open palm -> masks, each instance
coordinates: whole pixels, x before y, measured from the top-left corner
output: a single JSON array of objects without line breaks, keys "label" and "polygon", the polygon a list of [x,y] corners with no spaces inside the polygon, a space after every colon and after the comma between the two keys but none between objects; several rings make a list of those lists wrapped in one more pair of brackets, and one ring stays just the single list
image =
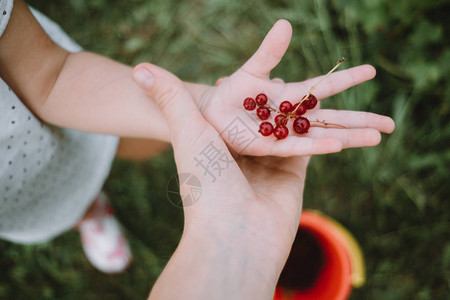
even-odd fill
[{"label": "open palm", "polygon": [[[327,127],[319,126],[310,128],[309,132],[301,135],[291,132],[287,139],[278,141],[273,137],[264,137],[258,133],[259,125],[255,111],[250,112],[245,110],[242,105],[244,98],[253,97],[260,93],[264,93],[268,96],[270,106],[277,108],[282,101],[288,100],[295,103],[308,93],[311,87],[320,80],[320,77],[297,83],[285,83],[280,79],[270,79],[270,72],[280,61],[290,42],[292,30],[291,26],[286,20],[280,20],[271,29],[257,51],[243,66],[230,76],[220,81],[218,85],[207,90],[199,101],[201,110],[204,116],[215,128],[230,147],[239,154],[259,156],[269,155],[286,156],[324,154],[339,151],[344,148],[374,146],[380,142],[380,132],[390,133],[394,128],[394,124],[391,118],[367,112],[345,111],[320,109],[320,105],[304,114],[311,121],[319,120],[342,125],[346,128]],[[313,94],[320,100],[328,97],[368,80],[372,79],[376,75],[373,67],[369,65],[364,65],[334,73],[326,79],[314,90]],[[272,112],[271,119],[276,116]]]}]

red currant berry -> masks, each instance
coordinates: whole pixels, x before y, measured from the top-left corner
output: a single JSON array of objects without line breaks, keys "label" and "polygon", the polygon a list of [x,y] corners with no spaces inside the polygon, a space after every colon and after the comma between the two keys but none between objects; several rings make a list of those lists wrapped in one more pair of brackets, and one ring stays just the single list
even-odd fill
[{"label": "red currant berry", "polygon": [[[295,112],[296,115],[299,116],[300,116],[306,113],[307,109],[303,104],[302,105],[301,104],[299,108],[298,106],[298,108]],[[301,103],[298,103],[293,106],[293,110],[295,110],[295,108]]]},{"label": "red currant berry", "polygon": [[272,134],[273,130],[273,126],[270,122],[264,121],[266,122],[262,122],[259,127],[259,132],[264,136],[268,136]]},{"label": "red currant berry", "polygon": [[249,97],[244,100],[243,105],[246,110],[251,111],[255,109],[256,107],[256,103],[254,99]]},{"label": "red currant berry", "polygon": [[255,99],[256,100],[256,104],[261,106],[266,104],[268,100],[267,96],[263,93],[261,93],[257,95]]},{"label": "red currant berry", "polygon": [[310,127],[310,123],[308,119],[303,117],[299,117],[295,119],[293,123],[293,130],[300,134],[307,133]]},{"label": "red currant berry", "polygon": [[309,110],[314,108],[317,105],[318,101],[316,97],[314,95],[310,94],[308,97],[302,104],[303,105]]},{"label": "red currant berry", "polygon": [[279,114],[275,117],[274,121],[276,125],[286,125],[288,120],[285,115],[281,114]]},{"label": "red currant berry", "polygon": [[267,107],[261,106],[259,106],[256,112],[258,117],[262,120],[267,120],[270,116],[270,111]]},{"label": "red currant berry", "polygon": [[290,113],[288,112],[292,111],[292,103],[291,103],[288,101],[284,101],[280,104],[279,108],[280,112],[284,113],[285,114]]},{"label": "red currant berry", "polygon": [[274,130],[273,132],[275,137],[278,139],[283,139],[287,137],[289,132],[288,128],[284,125],[277,125]]}]

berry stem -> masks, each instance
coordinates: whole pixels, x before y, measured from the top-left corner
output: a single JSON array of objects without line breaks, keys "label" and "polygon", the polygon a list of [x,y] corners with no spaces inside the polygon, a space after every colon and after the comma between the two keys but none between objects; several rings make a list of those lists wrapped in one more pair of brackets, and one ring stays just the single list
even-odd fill
[{"label": "berry stem", "polygon": [[346,129],[348,128],[344,126],[339,124],[334,123],[330,123],[323,121],[319,121],[321,120],[316,119],[316,121],[311,121],[311,122],[323,124],[325,127],[328,126],[335,126],[340,127]]},{"label": "berry stem", "polygon": [[343,56],[330,71],[324,76],[318,82],[312,86],[306,96],[304,97],[290,114],[295,114],[299,106],[307,99],[308,99],[314,89],[324,80],[333,72],[344,62],[345,58]]},{"label": "berry stem", "polygon": [[277,114],[281,114],[281,112],[276,109],[273,108],[268,105],[266,106],[269,110],[279,113]]},{"label": "berry stem", "polygon": [[344,62],[345,58],[342,57],[336,64],[325,76],[321,78],[321,80],[316,83],[316,84],[311,87],[306,98],[309,97],[309,96],[313,90],[314,89],[324,80],[333,72]]}]

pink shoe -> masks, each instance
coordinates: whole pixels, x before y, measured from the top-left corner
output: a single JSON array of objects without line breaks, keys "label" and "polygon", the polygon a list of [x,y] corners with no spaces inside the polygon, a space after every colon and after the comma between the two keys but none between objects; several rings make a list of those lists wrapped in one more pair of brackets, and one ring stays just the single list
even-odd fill
[{"label": "pink shoe", "polygon": [[117,220],[114,216],[112,208],[109,204],[105,194],[101,193],[95,201],[98,201],[95,216],[81,221],[77,227],[80,233],[83,249],[86,256],[93,266],[105,273],[119,273],[123,271],[130,265],[132,258],[130,248]]}]

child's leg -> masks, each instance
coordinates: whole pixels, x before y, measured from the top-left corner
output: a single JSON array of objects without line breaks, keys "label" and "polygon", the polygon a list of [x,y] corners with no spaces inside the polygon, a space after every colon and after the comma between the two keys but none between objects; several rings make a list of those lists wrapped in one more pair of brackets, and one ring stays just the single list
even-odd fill
[{"label": "child's leg", "polygon": [[79,225],[84,221],[95,218],[99,209],[100,205],[98,199],[100,195],[99,194],[93,201],[89,208],[87,209],[85,214],[84,215],[78,222],[74,227],[74,229],[78,229]]},{"label": "child's leg", "polygon": [[149,159],[159,154],[165,150],[169,148],[170,144],[162,141],[148,139],[130,138],[121,138],[116,155],[116,157],[124,159],[136,161],[145,160]]}]

